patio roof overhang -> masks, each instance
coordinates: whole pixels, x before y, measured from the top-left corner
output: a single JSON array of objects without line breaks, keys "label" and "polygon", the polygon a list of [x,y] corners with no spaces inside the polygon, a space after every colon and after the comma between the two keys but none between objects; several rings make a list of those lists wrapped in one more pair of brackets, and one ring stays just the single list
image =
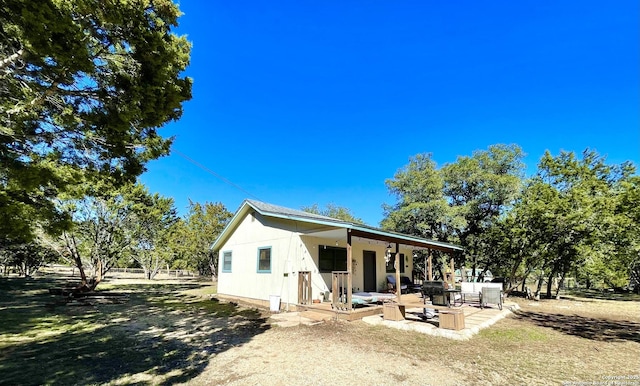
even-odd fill
[{"label": "patio roof overhang", "polygon": [[390,243],[396,244],[401,248],[406,248],[416,250],[436,250],[448,253],[453,253],[464,249],[456,245],[393,232],[362,226],[354,226],[350,227],[341,227],[304,232],[307,235],[334,240],[345,240],[349,233],[353,242],[386,245]]}]

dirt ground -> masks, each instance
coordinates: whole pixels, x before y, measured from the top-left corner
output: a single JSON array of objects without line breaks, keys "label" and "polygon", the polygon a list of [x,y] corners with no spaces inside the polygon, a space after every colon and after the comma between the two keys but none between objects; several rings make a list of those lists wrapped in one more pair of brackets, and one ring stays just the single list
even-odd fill
[{"label": "dirt ground", "polygon": [[53,305],[46,288],[62,279],[45,277],[25,281],[0,279],[0,384],[110,384],[259,385],[490,385],[520,384],[533,385],[564,384],[640,384],[640,297],[631,295],[587,294],[537,302],[511,297],[521,309],[465,342],[356,322],[326,322],[311,326],[279,327],[271,324],[268,312],[216,301],[214,284],[203,281],[164,279],[151,282],[134,278],[114,278],[101,283],[100,291],[126,293],[129,300],[124,304]]},{"label": "dirt ground", "polygon": [[460,342],[380,327],[372,327],[360,322],[334,322],[317,325],[270,329],[254,337],[244,345],[230,349],[212,358],[206,368],[187,384],[276,385],[306,384],[319,385],[349,384],[402,385],[444,385],[565,384],[584,382],[601,382],[607,384],[622,380],[631,384],[640,384],[640,307],[638,301],[617,301],[580,298],[558,300],[528,301],[522,299],[510,299],[519,303],[521,310],[466,342]]}]

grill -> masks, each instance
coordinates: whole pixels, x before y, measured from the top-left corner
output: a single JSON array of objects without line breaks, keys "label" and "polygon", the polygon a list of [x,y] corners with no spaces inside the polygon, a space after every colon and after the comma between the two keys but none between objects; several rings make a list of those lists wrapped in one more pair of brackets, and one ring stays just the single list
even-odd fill
[{"label": "grill", "polygon": [[433,305],[448,306],[447,298],[445,294],[446,287],[446,283],[442,281],[424,281],[422,288],[423,297],[425,302],[429,299]]}]

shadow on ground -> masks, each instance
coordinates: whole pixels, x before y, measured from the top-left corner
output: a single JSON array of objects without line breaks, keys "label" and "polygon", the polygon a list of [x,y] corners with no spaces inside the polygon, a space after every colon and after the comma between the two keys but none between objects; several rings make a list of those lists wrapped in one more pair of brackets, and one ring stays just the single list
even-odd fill
[{"label": "shadow on ground", "polygon": [[580,297],[583,302],[585,299],[596,300],[604,300],[623,301],[627,302],[640,301],[640,295],[630,292],[617,292],[605,290],[585,290],[570,290],[566,291],[561,297],[570,299],[574,297]]},{"label": "shadow on ground", "polygon": [[612,342],[630,341],[640,343],[640,323],[629,321],[598,319],[574,315],[568,315],[548,313],[532,312],[519,310],[514,312],[519,319],[530,322],[538,326],[554,329],[563,333],[593,340]]},{"label": "shadow on ground", "polygon": [[242,345],[269,328],[266,320],[259,312],[208,299],[186,303],[179,293],[183,289],[193,288],[193,284],[179,285],[123,286],[113,290],[130,294],[129,301],[123,304],[61,304],[53,302],[46,288],[61,283],[53,279],[13,279],[0,278],[0,341],[0,384],[102,384],[117,381],[131,383],[171,384],[188,381],[202,372],[213,356],[235,346]]}]

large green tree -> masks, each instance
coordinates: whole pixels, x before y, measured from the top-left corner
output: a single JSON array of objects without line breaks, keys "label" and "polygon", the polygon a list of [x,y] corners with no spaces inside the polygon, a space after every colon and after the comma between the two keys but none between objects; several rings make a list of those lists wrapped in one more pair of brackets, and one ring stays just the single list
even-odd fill
[{"label": "large green tree", "polygon": [[171,244],[174,255],[174,268],[186,268],[197,269],[200,275],[211,275],[213,279],[217,276],[218,264],[218,259],[211,249],[211,245],[221,233],[233,216],[222,203],[216,203],[206,202],[202,204],[190,201],[189,211],[184,220],[177,223],[171,235]]},{"label": "large green tree", "polygon": [[9,237],[28,234],[36,223],[44,227],[67,226],[66,219],[50,201],[62,192],[83,195],[82,188],[105,178],[117,186],[133,181],[144,169],[145,163],[168,153],[171,141],[158,135],[158,129],[167,122],[181,118],[182,103],[191,98],[191,80],[181,74],[189,63],[190,45],[186,39],[171,32],[181,14],[172,0],[5,0],[0,5],[0,214],[4,220],[0,226],[0,236]]},{"label": "large green tree", "polygon": [[38,240],[27,241],[10,240],[6,239],[0,242],[0,266],[3,266],[6,275],[8,269],[12,268],[17,270],[19,274],[26,277],[31,275],[44,265],[56,261],[58,257],[57,253],[52,249],[46,246]]},{"label": "large green tree", "polygon": [[640,176],[634,175],[622,181],[619,187],[618,199],[615,211],[615,231],[609,241],[625,247],[616,249],[615,257],[621,266],[629,268],[631,282],[635,284],[635,291],[640,294]]},{"label": "large green tree", "polygon": [[386,215],[382,222],[382,227],[400,232],[442,241],[448,241],[452,235],[452,228],[461,225],[455,217],[443,192],[444,180],[431,154],[419,154],[409,159],[409,164],[397,171],[393,178],[385,181],[389,191],[396,196],[397,202],[393,205],[382,205]]},{"label": "large green tree", "polygon": [[134,241],[131,232],[127,231],[130,223],[129,204],[120,191],[129,191],[133,189],[142,189],[125,185],[119,190],[111,190],[107,189],[76,199],[59,200],[61,211],[69,215],[73,222],[69,229],[65,229],[59,237],[55,236],[49,239],[51,244],[68,263],[77,267],[81,277],[81,285],[87,289],[93,290],[111,269],[122,259],[131,260],[131,246]]},{"label": "large green tree", "polygon": [[163,197],[158,194],[151,194],[145,189],[140,189],[124,195],[129,204],[129,230],[134,240],[131,246],[133,258],[143,270],[147,279],[153,279],[159,271],[171,258],[172,254],[169,243],[169,238],[178,219],[173,199]]},{"label": "large green tree", "polygon": [[543,281],[547,282],[546,295],[552,296],[552,284],[557,283],[557,290],[567,274],[576,275],[579,280],[589,284],[600,281],[614,288],[628,283],[630,269],[637,259],[638,247],[638,217],[636,208],[639,199],[635,167],[629,163],[614,165],[607,164],[605,158],[588,149],[579,157],[572,152],[561,152],[557,157],[546,152],[540,160],[537,173],[526,185],[521,198],[510,213],[491,231],[495,260],[514,286],[524,281],[532,272],[538,281],[537,293],[541,292]]},{"label": "large green tree", "polygon": [[487,150],[474,151],[472,156],[461,156],[453,163],[443,166],[442,171],[444,182],[444,194],[447,198],[461,226],[454,227],[453,231],[459,243],[465,248],[466,258],[464,262],[471,265],[475,277],[477,266],[485,270],[478,275],[483,276],[486,270],[493,268],[492,259],[492,248],[486,237],[488,229],[504,214],[512,207],[519,195],[524,174],[524,164],[522,160],[524,154],[518,145],[491,145]]},{"label": "large green tree", "polygon": [[72,227],[61,234],[51,245],[55,246],[60,255],[78,268],[84,290],[94,290],[111,268],[124,261],[134,261],[145,270],[146,277],[151,279],[169,256],[167,236],[177,219],[172,199],[149,193],[143,184],[128,184],[116,190],[105,189],[77,200],[68,200],[61,203],[63,210],[68,212],[74,221]]},{"label": "large green tree", "polygon": [[388,188],[397,198],[396,205],[384,205],[386,216],[382,223],[384,228],[433,239],[458,243],[465,248],[465,255],[456,256],[457,264],[470,264],[475,271],[476,266],[480,266],[485,270],[491,268],[490,247],[486,237],[488,229],[513,205],[519,194],[524,170],[522,149],[515,145],[492,145],[486,150],[476,151],[470,156],[461,156],[453,163],[447,164],[438,169],[430,154],[421,154],[411,158],[409,164],[395,174],[394,178],[386,181]]}]

